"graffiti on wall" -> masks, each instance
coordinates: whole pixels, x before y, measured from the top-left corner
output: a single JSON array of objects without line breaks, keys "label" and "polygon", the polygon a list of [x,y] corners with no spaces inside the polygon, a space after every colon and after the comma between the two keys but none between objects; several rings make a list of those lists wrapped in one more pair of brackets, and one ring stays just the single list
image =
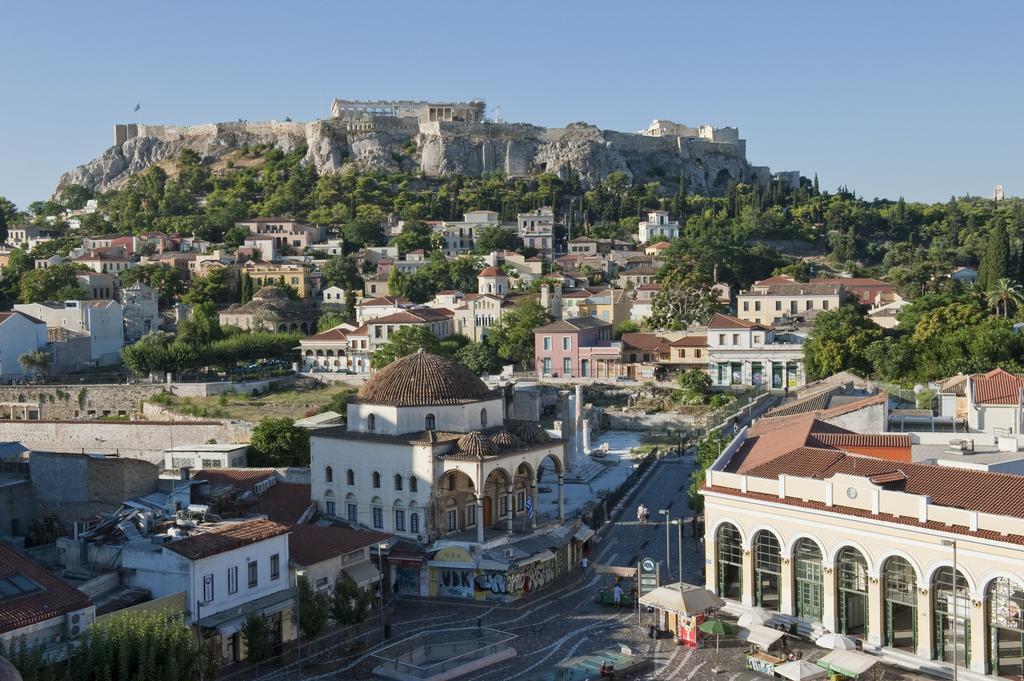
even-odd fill
[{"label": "graffiti on wall", "polygon": [[446,568],[439,570],[437,592],[437,596],[441,597],[460,598],[474,598],[473,579],[473,570],[451,569]]},{"label": "graffiti on wall", "polygon": [[549,560],[532,564],[512,570],[507,573],[490,571],[481,573],[475,577],[473,585],[478,598],[500,598],[508,596],[518,597],[532,592],[542,588],[554,580],[556,572],[555,560]]}]

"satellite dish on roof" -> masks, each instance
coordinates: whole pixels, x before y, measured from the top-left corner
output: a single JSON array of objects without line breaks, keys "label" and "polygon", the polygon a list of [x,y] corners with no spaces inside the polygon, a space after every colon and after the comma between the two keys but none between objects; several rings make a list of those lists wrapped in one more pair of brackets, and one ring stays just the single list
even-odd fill
[{"label": "satellite dish on roof", "polygon": [[914,395],[919,394],[926,389],[924,385],[920,384],[916,384],[913,389]]}]

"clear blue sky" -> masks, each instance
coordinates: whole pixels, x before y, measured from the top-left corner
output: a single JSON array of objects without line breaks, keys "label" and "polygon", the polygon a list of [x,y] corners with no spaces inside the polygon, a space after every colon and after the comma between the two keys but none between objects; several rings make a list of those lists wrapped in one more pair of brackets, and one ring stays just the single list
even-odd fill
[{"label": "clear blue sky", "polygon": [[112,124],[135,121],[134,105],[141,101],[143,122],[185,124],[232,120],[309,119],[325,114],[331,98],[484,99],[506,119],[555,126],[582,120],[617,130],[640,130],[654,118],[740,127],[751,163],[819,175],[824,188],[845,184],[863,195],[941,201],[954,194],[988,195],[1001,182],[1010,196],[1024,194],[1024,89],[1022,82],[1024,2],[807,1],[803,2],[529,2],[261,2],[50,2],[5,0],[0,68],[0,193],[20,205],[49,196],[61,172],[100,154],[112,141]]}]

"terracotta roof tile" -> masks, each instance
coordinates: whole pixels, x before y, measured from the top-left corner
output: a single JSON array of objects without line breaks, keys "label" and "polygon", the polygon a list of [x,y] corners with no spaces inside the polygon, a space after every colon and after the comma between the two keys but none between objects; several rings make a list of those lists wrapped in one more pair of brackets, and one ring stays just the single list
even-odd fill
[{"label": "terracotta roof tile", "polygon": [[198,560],[246,546],[288,533],[289,527],[269,520],[260,519],[233,523],[179,540],[168,542],[164,547],[181,555],[190,560]]},{"label": "terracotta roof tile", "polygon": [[998,368],[984,374],[972,376],[971,379],[974,390],[974,401],[978,404],[1007,405],[1017,405],[1021,399],[1021,392],[1024,387],[1024,374],[1012,374],[1000,368]]},{"label": "terracotta roof tile", "polygon": [[657,351],[668,347],[665,339],[653,333],[623,333],[620,339],[624,347],[648,351]]},{"label": "terracotta roof tile", "polygon": [[207,480],[213,485],[222,485],[231,486],[241,491],[252,490],[256,485],[278,475],[274,468],[215,468],[196,471],[192,472],[192,480]]},{"label": "terracotta roof tile", "polygon": [[5,599],[0,604],[0,633],[11,632],[64,614],[71,611],[86,608],[92,603],[88,596],[63,581],[38,564],[5,545],[0,544],[0,578],[7,578],[20,575],[34,582],[41,589]]},{"label": "terracotta roof tile", "polygon": [[720,313],[716,313],[706,327],[709,329],[740,329],[765,328],[758,324]]},{"label": "terracotta roof tile", "polygon": [[304,525],[293,525],[289,539],[289,556],[296,564],[307,567],[328,560],[377,544],[387,539],[389,535],[374,531],[335,526]]},{"label": "terracotta roof tile", "polygon": [[489,388],[465,366],[453,360],[421,351],[395,360],[380,370],[360,388],[354,400],[365,403],[398,406],[417,406],[450,405],[496,398],[497,393]]},{"label": "terracotta roof tile", "polygon": [[305,484],[280,481],[265,490],[259,497],[256,507],[256,512],[266,515],[269,520],[288,526],[292,526],[300,520],[312,504],[311,497],[311,484]]},{"label": "terracotta roof tile", "polygon": [[707,345],[707,334],[695,334],[693,335],[688,335],[671,342],[669,346],[676,347],[703,347]]}]

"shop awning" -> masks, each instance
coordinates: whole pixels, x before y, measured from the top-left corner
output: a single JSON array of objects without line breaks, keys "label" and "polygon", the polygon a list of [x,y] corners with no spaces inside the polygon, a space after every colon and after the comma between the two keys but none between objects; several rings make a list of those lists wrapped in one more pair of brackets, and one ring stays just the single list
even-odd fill
[{"label": "shop awning", "polygon": [[431,568],[453,569],[460,570],[470,570],[476,568],[476,563],[469,563],[446,561],[428,561],[427,566]]},{"label": "shop awning", "polygon": [[365,588],[379,579],[379,573],[376,567],[367,561],[365,561],[343,568],[343,572],[351,578],[359,588]]},{"label": "shop awning", "polygon": [[648,605],[663,610],[689,616],[712,609],[716,609],[724,605],[724,601],[703,587],[682,583],[678,583],[670,585],[659,587],[642,596],[639,600],[640,604]]},{"label": "shop awning", "polygon": [[578,531],[573,535],[573,539],[580,542],[586,542],[596,534],[594,530],[589,527],[583,524]]},{"label": "shop awning", "polygon": [[767,649],[781,638],[786,632],[762,625],[752,624],[740,632],[739,638],[747,642]]},{"label": "shop awning", "polygon": [[242,622],[252,614],[271,614],[292,606],[294,595],[291,587],[245,603],[243,605],[208,615],[201,611],[202,617],[199,622],[200,627],[207,629],[225,629],[232,632],[237,630]]},{"label": "shop awning", "polygon": [[867,671],[878,662],[878,658],[857,651],[841,650],[834,650],[816,661],[818,665],[830,671],[837,672],[846,676],[856,677]]},{"label": "shop awning", "polygon": [[509,563],[502,561],[484,558],[479,561],[479,569],[482,570],[503,572],[508,570],[509,566]]}]

